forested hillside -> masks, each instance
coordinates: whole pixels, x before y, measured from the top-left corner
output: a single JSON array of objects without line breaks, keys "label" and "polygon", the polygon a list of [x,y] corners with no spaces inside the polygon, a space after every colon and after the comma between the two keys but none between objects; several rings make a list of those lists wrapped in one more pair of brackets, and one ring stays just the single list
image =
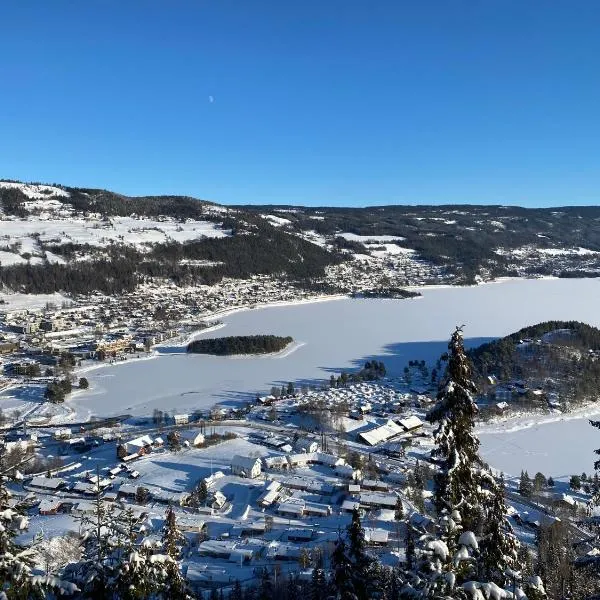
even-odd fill
[{"label": "forested hillside", "polygon": [[560,403],[598,399],[600,387],[600,330],[587,324],[575,321],[548,321],[524,328],[510,335],[483,345],[470,352],[477,380],[483,387],[490,376],[496,378],[501,385],[507,385],[514,390],[516,398],[535,403],[542,403],[550,399]]},{"label": "forested hillside", "polygon": [[[555,209],[531,209],[497,206],[392,206],[361,208],[317,208],[278,206],[227,207],[185,196],[156,196],[130,197],[105,190],[0,181],[0,288],[31,293],[60,291],[71,294],[94,292],[118,293],[130,290],[149,278],[164,278],[178,285],[198,284],[215,285],[225,277],[245,279],[257,274],[295,281],[300,287],[330,291],[360,292],[436,283],[468,284],[501,276],[553,275],[563,277],[597,276],[600,272],[600,207],[570,207]],[[344,264],[345,284],[339,270],[327,277],[327,269]]]}]

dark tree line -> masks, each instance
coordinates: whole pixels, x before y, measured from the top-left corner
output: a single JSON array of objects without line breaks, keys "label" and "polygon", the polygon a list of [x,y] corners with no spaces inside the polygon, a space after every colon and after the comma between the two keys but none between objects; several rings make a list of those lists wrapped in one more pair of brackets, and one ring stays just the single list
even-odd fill
[{"label": "dark tree line", "polygon": [[261,354],[277,352],[282,350],[294,340],[291,336],[284,337],[269,335],[253,335],[251,336],[233,336],[217,338],[208,338],[196,340],[189,343],[187,347],[187,352],[195,353],[219,355],[254,354]]},{"label": "dark tree line", "polygon": [[[132,291],[140,281],[150,277],[166,278],[178,285],[200,284],[213,285],[225,278],[248,278],[253,275],[273,275],[297,282],[301,287],[306,282],[323,275],[325,266],[341,261],[342,257],[292,235],[268,227],[253,233],[243,233],[223,238],[206,238],[185,243],[157,244],[148,255],[119,243],[100,250],[91,246],[68,243],[63,245],[45,245],[44,249],[63,256],[72,262],[65,264],[48,263],[36,265],[25,264],[0,267],[0,286],[26,293],[50,293],[58,291],[73,294],[87,294],[97,291],[107,294],[115,294]],[[92,254],[90,261],[71,261],[78,253]],[[207,265],[188,264],[184,261],[207,261]]]}]

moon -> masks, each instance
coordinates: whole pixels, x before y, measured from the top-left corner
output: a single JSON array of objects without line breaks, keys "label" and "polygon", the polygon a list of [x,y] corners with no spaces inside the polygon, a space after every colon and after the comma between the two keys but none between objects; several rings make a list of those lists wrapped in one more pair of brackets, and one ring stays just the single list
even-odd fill
[{"label": "moon", "polygon": [[209,103],[213,103],[214,101],[214,97],[211,95],[208,96],[208,101]]}]

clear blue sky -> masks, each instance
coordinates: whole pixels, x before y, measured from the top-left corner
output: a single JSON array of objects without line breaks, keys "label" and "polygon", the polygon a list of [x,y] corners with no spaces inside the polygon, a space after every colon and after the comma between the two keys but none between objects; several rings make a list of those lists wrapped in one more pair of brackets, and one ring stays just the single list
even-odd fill
[{"label": "clear blue sky", "polygon": [[408,203],[501,203],[533,206],[600,203],[600,1],[567,0],[1,0],[0,11],[0,177],[102,187],[129,194],[187,194],[225,203],[274,203],[348,205]]}]

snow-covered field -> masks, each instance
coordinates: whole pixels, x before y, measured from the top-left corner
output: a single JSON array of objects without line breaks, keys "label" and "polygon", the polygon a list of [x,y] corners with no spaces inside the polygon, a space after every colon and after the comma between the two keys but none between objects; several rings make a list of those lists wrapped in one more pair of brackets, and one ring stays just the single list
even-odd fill
[{"label": "snow-covered field", "polygon": [[339,236],[351,241],[364,242],[362,243],[373,242],[389,242],[402,241],[405,239],[404,237],[388,235],[375,235],[371,236],[367,235],[360,235],[352,233],[340,233]]},{"label": "snow-covered field", "polygon": [[3,219],[0,231],[0,247],[7,248],[16,247],[11,251],[3,250],[0,259],[4,265],[19,262],[20,255],[26,252],[35,255],[41,253],[36,236],[41,242],[51,244],[62,244],[70,242],[77,244],[87,244],[97,247],[104,247],[112,243],[119,242],[141,246],[168,241],[182,242],[203,237],[225,237],[229,233],[217,227],[216,223],[205,221],[188,221],[183,223],[172,219],[155,219],[128,217],[112,217],[106,222],[76,216],[66,219],[60,219],[53,216],[30,216],[26,219]]},{"label": "snow-covered field", "polygon": [[[153,244],[169,241],[183,242],[203,237],[223,237],[230,234],[212,222],[188,220],[184,222],[165,217],[153,219],[134,216],[124,217],[113,216],[109,219],[102,219],[100,214],[79,214],[68,201],[69,195],[67,191],[52,186],[6,182],[0,182],[0,188],[15,188],[21,190],[30,200],[23,203],[23,208],[30,214],[25,218],[4,215],[0,222],[0,264],[6,266],[25,263],[39,264],[45,259],[51,262],[63,262],[62,258],[44,250],[44,244],[85,244],[101,248],[119,242],[133,245],[141,249]],[[219,211],[220,207],[210,207],[211,212]],[[67,200],[61,202],[60,197]]]},{"label": "snow-covered field", "polygon": [[50,294],[22,294],[18,293],[4,294],[0,293],[0,297],[1,305],[3,310],[29,310],[42,309],[48,304],[53,304],[60,307],[65,302],[69,302],[68,298],[58,293]]}]

